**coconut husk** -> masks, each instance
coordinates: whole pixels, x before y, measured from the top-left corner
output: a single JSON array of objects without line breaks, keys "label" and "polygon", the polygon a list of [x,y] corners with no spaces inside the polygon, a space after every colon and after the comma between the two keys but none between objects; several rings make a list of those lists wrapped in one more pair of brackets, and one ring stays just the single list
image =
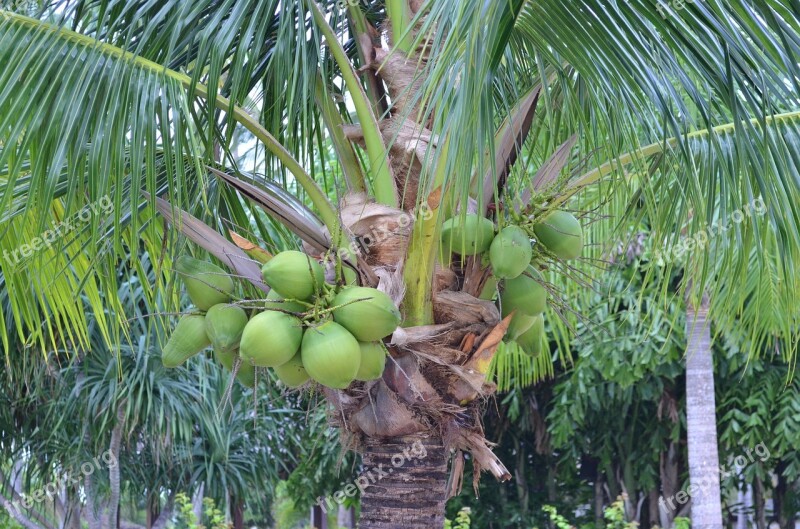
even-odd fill
[{"label": "coconut husk", "polygon": [[463,451],[457,450],[452,459],[452,465],[447,487],[448,493],[447,499],[455,497],[461,494],[463,487],[463,478],[465,462],[465,456]]},{"label": "coconut husk", "polygon": [[383,380],[391,390],[395,392],[401,399],[410,404],[422,404],[433,405],[441,400],[434,389],[421,373],[417,359],[411,353],[396,357],[392,356],[387,363],[383,376]]},{"label": "coconut husk", "polygon": [[397,328],[392,335],[390,342],[393,346],[404,348],[409,348],[415,344],[420,343],[429,342],[435,337],[443,335],[454,328],[454,323],[446,323],[448,324],[410,327],[405,328],[401,327]]},{"label": "coconut husk", "polygon": [[367,264],[373,267],[391,267],[396,268],[404,260],[413,227],[414,220],[412,216],[404,211],[373,202],[364,194],[349,194],[342,201],[340,205],[340,215],[343,223],[355,237]]},{"label": "coconut husk", "polygon": [[452,290],[456,287],[458,280],[458,276],[452,269],[443,267],[437,264],[435,269],[434,280],[434,285],[433,292],[435,293],[444,290]]},{"label": "coconut husk", "polygon": [[479,299],[465,292],[459,291],[441,291],[434,294],[433,301],[434,321],[439,324],[450,322],[465,325],[476,323],[495,323],[500,321],[500,313],[493,302]]},{"label": "coconut husk", "polygon": [[379,381],[374,387],[366,404],[363,408],[353,415],[352,422],[357,427],[366,435],[372,437],[396,437],[418,433],[429,429],[413,414],[411,410],[401,403],[397,396],[383,381]]},{"label": "coconut husk", "polygon": [[502,482],[510,479],[511,475],[508,470],[490,448],[491,444],[484,438],[482,428],[475,426],[471,429],[464,429],[453,419],[443,424],[443,438],[447,447],[471,453],[473,457],[474,474],[473,479],[473,486],[477,495],[479,476],[481,471],[485,470],[489,472]]},{"label": "coconut husk", "polygon": [[[383,48],[375,48],[374,60],[371,65],[383,79],[386,83],[395,113],[404,116],[419,116],[419,100],[418,96],[421,80],[418,73],[425,66],[417,59],[410,59],[396,48],[389,51]],[[387,37],[392,41],[391,33]]]}]

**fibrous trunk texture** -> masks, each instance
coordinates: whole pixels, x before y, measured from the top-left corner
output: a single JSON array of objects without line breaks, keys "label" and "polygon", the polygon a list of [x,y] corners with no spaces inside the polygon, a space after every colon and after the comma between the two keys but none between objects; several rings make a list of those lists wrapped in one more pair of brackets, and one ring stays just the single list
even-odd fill
[{"label": "fibrous trunk texture", "polygon": [[378,439],[367,440],[363,455],[364,473],[372,473],[375,482],[365,489],[361,497],[362,507],[359,529],[427,529],[444,527],[444,508],[447,496],[448,466],[449,453],[439,440],[409,436],[382,440]]},{"label": "fibrous trunk texture", "polygon": [[690,483],[693,490],[692,498],[691,519],[693,529],[722,529],[719,462],[716,427],[714,374],[709,323],[707,319],[708,309],[708,302],[705,298],[698,308],[690,301],[687,307],[686,320],[688,340],[686,365],[687,421],[688,452]]}]

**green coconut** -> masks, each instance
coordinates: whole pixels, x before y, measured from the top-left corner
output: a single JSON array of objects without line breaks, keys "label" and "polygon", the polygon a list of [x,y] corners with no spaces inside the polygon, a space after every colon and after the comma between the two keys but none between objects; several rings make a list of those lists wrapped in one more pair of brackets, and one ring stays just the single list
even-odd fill
[{"label": "green coconut", "polygon": [[484,300],[488,300],[490,301],[494,299],[497,293],[498,279],[494,276],[489,276],[479,296],[479,299]]},{"label": "green coconut", "polygon": [[300,352],[298,352],[287,362],[274,368],[275,373],[282,382],[289,387],[294,388],[301,386],[310,378],[302,363],[302,356]]},{"label": "green coconut", "polygon": [[535,322],[537,316],[531,316],[518,311],[514,313],[506,334],[507,339],[515,340],[520,336],[530,329]]},{"label": "green coconut", "polygon": [[178,366],[210,345],[210,341],[205,330],[205,317],[201,315],[193,315],[182,316],[169,338],[162,351],[162,362],[165,367],[169,368],[173,368]]},{"label": "green coconut", "polygon": [[546,308],[547,300],[547,292],[540,282],[542,279],[541,275],[536,269],[529,265],[526,271],[515,278],[505,280],[503,290],[500,299],[503,318],[515,310],[526,315],[533,316],[543,312]]},{"label": "green coconut", "polygon": [[531,356],[536,356],[542,352],[544,344],[545,333],[544,326],[544,318],[543,314],[536,315],[532,324],[525,332],[518,336],[515,340],[524,352]]},{"label": "green coconut", "polygon": [[239,306],[222,303],[215,305],[208,310],[205,317],[205,330],[208,337],[215,349],[227,352],[233,351],[238,348],[242,333],[248,321],[247,313]]},{"label": "green coconut", "polygon": [[583,232],[580,223],[576,217],[566,211],[556,210],[534,225],[534,232],[540,243],[558,257],[565,260],[577,258],[581,255],[583,247]]},{"label": "green coconut", "polygon": [[256,366],[267,367],[275,367],[283,364],[290,360],[299,349],[303,333],[301,321],[297,318],[286,313],[275,311],[265,311],[253,316],[244,328],[240,344],[240,356],[246,361]]},{"label": "green coconut", "polygon": [[212,263],[196,259],[183,254],[176,262],[174,267],[182,281],[193,304],[202,311],[207,311],[216,304],[230,302],[234,290],[234,284],[232,278],[221,268]]},{"label": "green coconut", "polygon": [[[240,364],[239,369],[236,375],[237,380],[243,385],[249,388],[253,388],[255,385],[255,367],[247,362],[243,361]],[[229,371],[233,371],[234,362],[238,355],[236,352],[226,352],[215,349],[214,354],[215,359],[226,369]]]},{"label": "green coconut", "polygon": [[464,256],[476,255],[488,250],[494,236],[494,225],[491,220],[476,214],[469,214],[464,217],[458,215],[444,222],[442,226],[441,242],[443,254],[454,253]]},{"label": "green coconut", "polygon": [[361,381],[375,380],[381,378],[386,364],[387,352],[386,348],[382,342],[360,342],[361,358],[360,366],[355,378]]},{"label": "green coconut", "polygon": [[346,328],[334,321],[328,321],[318,326],[309,328],[305,333],[302,340],[301,353],[302,364],[310,377],[324,386],[336,389],[345,389],[354,381],[359,371],[362,353],[358,341]]},{"label": "green coconut", "polygon": [[376,289],[368,287],[345,287],[335,297],[331,306],[336,307],[333,311],[333,317],[336,322],[346,328],[358,341],[367,342],[380,340],[393,333],[400,323],[401,315],[398,309],[388,295]]},{"label": "green coconut", "polygon": [[532,249],[529,236],[523,229],[517,226],[507,226],[492,241],[490,249],[490,260],[494,274],[500,278],[509,279],[517,277],[525,270],[530,263],[532,256]]},{"label": "green coconut", "polygon": [[323,284],[325,280],[323,268],[316,260],[301,252],[293,250],[279,252],[262,267],[262,276],[269,286],[285,298],[301,300],[306,300],[312,297]]},{"label": "green coconut", "polygon": [[299,313],[304,312],[309,309],[297,301],[286,301],[284,297],[275,290],[273,289],[266,295],[265,308],[269,310],[275,310]]}]

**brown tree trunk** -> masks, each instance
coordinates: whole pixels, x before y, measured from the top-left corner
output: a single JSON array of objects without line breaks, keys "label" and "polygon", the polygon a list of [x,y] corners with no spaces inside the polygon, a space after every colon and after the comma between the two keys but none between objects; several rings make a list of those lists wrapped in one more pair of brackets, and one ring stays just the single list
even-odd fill
[{"label": "brown tree trunk", "polygon": [[672,527],[677,510],[675,504],[675,497],[679,489],[678,480],[679,470],[678,466],[679,464],[676,444],[670,441],[666,451],[661,452],[660,471],[660,476],[662,497],[659,502],[660,525],[665,528]]},{"label": "brown tree trunk", "polygon": [[158,518],[160,513],[160,502],[157,496],[153,495],[148,501],[147,504],[146,525],[147,529],[152,529],[155,522]]},{"label": "brown tree trunk", "polygon": [[314,505],[311,510],[311,527],[314,529],[328,529],[328,525],[327,512],[322,506],[318,505]]},{"label": "brown tree trunk", "polygon": [[594,510],[595,526],[597,529],[601,529],[605,526],[604,515],[604,495],[603,476],[602,472],[598,469],[594,485]]},{"label": "brown tree trunk", "polygon": [[[449,454],[439,440],[410,437],[383,439],[367,438],[362,458],[363,470],[356,483],[362,487],[359,529],[440,529],[444,525],[447,490]],[[411,448],[416,442],[418,449],[411,454]]]},{"label": "brown tree trunk", "polygon": [[234,496],[230,496],[230,512],[232,524],[232,529],[243,529],[244,525],[244,506],[242,501]]},{"label": "brown tree trunk", "polygon": [[790,484],[784,474],[788,465],[784,461],[780,461],[774,470],[777,476],[777,485],[773,492],[773,508],[774,514],[780,529],[795,529],[795,517],[790,507],[786,503],[791,489]]},{"label": "brown tree trunk", "polygon": [[754,504],[755,518],[754,522],[757,529],[766,529],[766,517],[765,492],[763,483],[760,477],[756,475],[753,487]]},{"label": "brown tree trunk", "polygon": [[657,488],[649,490],[648,497],[648,519],[646,527],[656,527],[660,526],[659,500],[660,496]]}]

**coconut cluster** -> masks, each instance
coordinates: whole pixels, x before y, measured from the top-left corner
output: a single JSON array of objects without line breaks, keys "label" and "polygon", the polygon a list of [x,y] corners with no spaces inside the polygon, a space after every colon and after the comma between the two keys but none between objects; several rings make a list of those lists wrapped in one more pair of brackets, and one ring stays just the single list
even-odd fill
[{"label": "coconut cluster", "polygon": [[235,285],[229,275],[216,265],[184,256],[177,261],[176,267],[189,297],[200,313],[187,315],[180,320],[162,352],[162,361],[166,367],[176,367],[209,346],[213,346],[215,358],[227,369],[236,370],[239,381],[250,388],[255,384],[255,368],[272,368],[279,379],[289,387],[299,387],[311,379],[329,388],[344,389],[355,381],[367,381],[380,378],[385,366],[387,351],[381,340],[392,334],[400,323],[400,312],[389,296],[377,289],[355,285],[355,276],[344,273],[345,285],[327,285],[323,267],[314,259],[300,251],[284,251],[269,259],[262,267],[262,276],[271,289],[261,308],[248,312],[239,304],[231,303]]},{"label": "coconut cluster", "polygon": [[440,250],[440,261],[448,263],[453,253],[463,257],[482,256],[491,265],[492,275],[486,283],[479,298],[492,301],[496,296],[503,319],[512,315],[505,339],[509,342],[515,342],[527,355],[536,356],[541,352],[545,341],[544,316],[548,296],[541,273],[533,265],[534,249],[533,241],[541,245],[545,252],[563,260],[573,259],[580,256],[583,246],[583,235],[580,223],[573,215],[565,211],[555,210],[532,224],[532,234],[518,225],[508,225],[497,231],[493,222],[487,218],[474,214],[453,217],[443,223]]}]

